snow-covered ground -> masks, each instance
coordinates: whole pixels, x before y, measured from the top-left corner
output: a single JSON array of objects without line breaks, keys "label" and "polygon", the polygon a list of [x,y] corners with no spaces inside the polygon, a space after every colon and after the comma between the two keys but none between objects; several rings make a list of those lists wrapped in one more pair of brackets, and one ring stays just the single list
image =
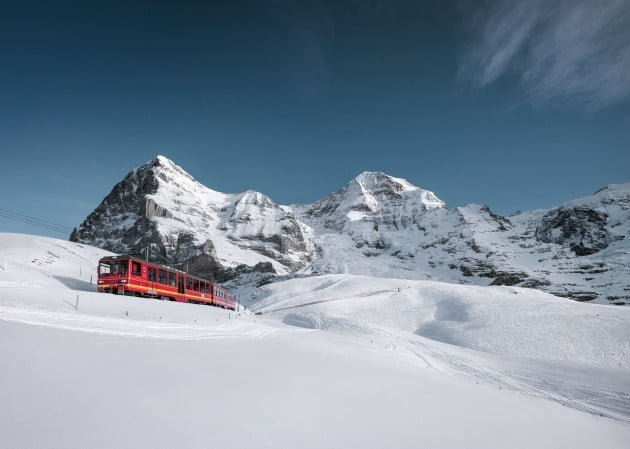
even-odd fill
[{"label": "snow-covered ground", "polygon": [[96,260],[107,252],[84,245],[35,236],[0,233],[0,448],[193,448],[222,447],[445,448],[478,447],[621,448],[630,447],[630,309],[584,304],[525,289],[506,287],[475,287],[433,282],[336,275],[296,279],[264,286],[240,297],[245,306],[264,315],[230,312],[209,307],[94,293]]}]

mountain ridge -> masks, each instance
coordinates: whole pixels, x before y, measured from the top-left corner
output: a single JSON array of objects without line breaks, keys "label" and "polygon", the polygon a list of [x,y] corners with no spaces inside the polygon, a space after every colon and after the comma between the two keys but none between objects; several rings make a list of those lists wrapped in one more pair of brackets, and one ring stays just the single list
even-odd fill
[{"label": "mountain ridge", "polygon": [[475,204],[450,208],[432,192],[382,172],[362,172],[341,188],[310,204],[285,206],[275,203],[268,195],[252,190],[228,194],[207,188],[166,157],[158,156],[129,173],[71,235],[71,240],[89,244],[120,253],[144,253],[148,246],[159,259],[220,281],[245,282],[270,282],[277,276],[343,273],[414,279],[431,279],[482,285],[515,285],[536,288],[558,295],[585,301],[622,304],[630,303],[630,245],[626,237],[630,231],[630,184],[610,184],[587,197],[572,200],[554,208],[523,212],[504,217],[493,212],[488,206]]}]

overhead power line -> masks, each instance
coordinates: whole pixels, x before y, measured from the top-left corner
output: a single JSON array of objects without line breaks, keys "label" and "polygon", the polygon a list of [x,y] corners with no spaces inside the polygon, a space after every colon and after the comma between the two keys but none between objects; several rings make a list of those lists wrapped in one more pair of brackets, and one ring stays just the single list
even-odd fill
[{"label": "overhead power line", "polygon": [[35,226],[52,231],[64,234],[72,233],[73,229],[69,227],[33,217],[25,215],[5,209],[0,208],[0,217],[10,219],[18,222]]}]

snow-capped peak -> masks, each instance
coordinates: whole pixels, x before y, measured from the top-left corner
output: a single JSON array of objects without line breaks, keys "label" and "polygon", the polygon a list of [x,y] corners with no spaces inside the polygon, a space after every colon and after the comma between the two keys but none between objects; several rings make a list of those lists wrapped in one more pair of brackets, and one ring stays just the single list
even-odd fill
[{"label": "snow-capped peak", "polygon": [[619,304],[630,302],[626,292],[630,225],[630,184],[610,185],[590,196],[570,202],[553,209],[525,212],[507,219],[495,214],[488,207],[474,205],[451,209],[431,192],[379,171],[361,173],[337,191],[310,205],[281,206],[264,194],[251,190],[237,194],[225,194],[207,188],[166,157],[158,156],[128,174],[71,236],[72,241],[88,243],[120,253],[140,253],[149,247],[165,259],[207,276],[225,279],[249,275],[254,266],[264,276],[273,271],[277,273],[303,272],[366,274],[417,279],[434,278],[456,282],[488,283],[540,288],[553,293],[578,299]]},{"label": "snow-capped peak", "polygon": [[164,164],[168,164],[175,165],[174,162],[165,156],[161,155],[157,155],[153,160],[160,163]]},{"label": "snow-capped peak", "polygon": [[438,198],[434,193],[416,186],[402,178],[397,178],[378,171],[376,172],[365,171],[360,174],[350,182],[349,187],[354,183],[357,183],[363,195],[367,196],[371,196],[376,199],[380,196],[400,196],[417,197],[424,206],[428,209],[439,207],[446,207],[445,203]]},{"label": "snow-capped peak", "polygon": [[141,169],[144,167],[154,168],[165,171],[169,171],[178,173],[188,178],[192,178],[193,177],[189,174],[182,168],[166,157],[162,155],[158,155],[137,169]]},{"label": "snow-capped peak", "polygon": [[621,184],[610,184],[600,189],[591,196],[594,197],[601,201],[622,201],[628,203],[630,202],[630,183],[625,183]]},{"label": "snow-capped peak", "polygon": [[367,171],[360,174],[339,190],[312,204],[307,211],[308,216],[317,218],[321,217],[334,227],[343,227],[345,222],[354,222],[373,215],[397,215],[410,213],[414,215],[430,209],[446,207],[445,203],[438,198],[431,192],[417,187],[403,179],[393,177],[381,172],[371,172]]},{"label": "snow-capped peak", "polygon": [[562,208],[587,207],[596,208],[601,208],[603,205],[615,203],[619,205],[622,209],[627,210],[630,206],[630,183],[624,183],[620,184],[610,184],[603,187],[598,190],[591,195],[569,201],[558,207]]},{"label": "snow-capped peak", "polygon": [[371,172],[373,171],[364,171],[354,178],[354,181],[358,183],[368,190],[376,190],[388,186],[399,192],[406,191],[418,190],[418,188],[402,178],[395,178],[379,171]]},{"label": "snow-capped peak", "polygon": [[228,195],[211,189],[205,186],[198,181],[185,170],[163,155],[158,155],[131,173],[146,173],[151,177],[156,179],[158,186],[155,199],[156,202],[167,201],[174,199],[186,202],[186,197],[191,198],[204,198],[203,205],[218,207],[222,207],[226,204]]}]

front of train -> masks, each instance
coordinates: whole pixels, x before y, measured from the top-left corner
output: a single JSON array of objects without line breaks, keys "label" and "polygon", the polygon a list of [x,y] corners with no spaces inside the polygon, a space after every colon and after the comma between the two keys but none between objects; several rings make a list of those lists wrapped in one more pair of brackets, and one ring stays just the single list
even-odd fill
[{"label": "front of train", "polygon": [[98,275],[97,290],[104,293],[123,294],[125,293],[125,288],[129,280],[129,258],[122,256],[110,256],[100,259],[98,266]]}]

